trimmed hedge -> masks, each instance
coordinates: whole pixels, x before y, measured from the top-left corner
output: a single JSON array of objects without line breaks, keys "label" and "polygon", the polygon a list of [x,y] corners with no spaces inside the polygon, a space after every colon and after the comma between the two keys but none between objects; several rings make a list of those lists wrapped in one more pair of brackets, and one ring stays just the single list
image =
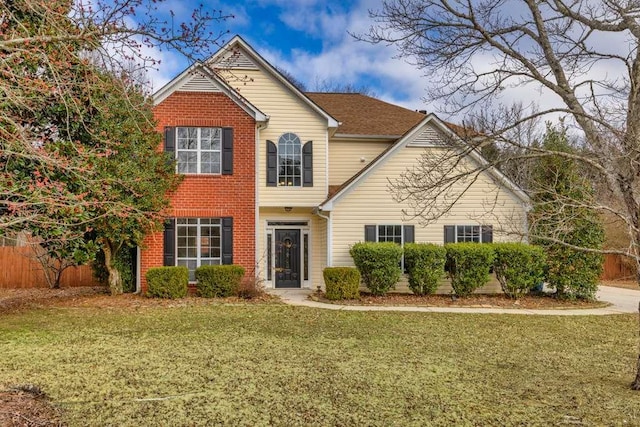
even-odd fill
[{"label": "trimmed hedge", "polygon": [[353,245],[350,250],[350,253],[365,285],[373,295],[385,295],[399,281],[401,272],[399,267],[402,254],[402,248],[397,244],[390,242],[361,242]]},{"label": "trimmed hedge", "polygon": [[199,296],[208,298],[219,297],[227,297],[236,293],[240,286],[241,281],[245,274],[245,270],[242,266],[234,265],[204,265],[196,268],[195,275],[197,282],[196,286]]},{"label": "trimmed hedge", "polygon": [[408,275],[409,286],[413,293],[417,295],[425,295],[435,293],[445,272],[444,269],[446,258],[446,250],[443,246],[432,244],[425,244],[407,243],[404,247],[405,265]]},{"label": "trimmed hedge", "polygon": [[360,274],[356,268],[350,267],[328,267],[323,270],[323,274],[325,285],[325,292],[326,298],[330,300],[353,299],[359,298]]},{"label": "trimmed hedge", "polygon": [[451,284],[456,295],[461,297],[465,297],[469,295],[475,290],[486,284],[489,280],[489,273],[495,257],[493,247],[487,244],[471,243],[453,243],[445,245],[447,256],[447,264],[449,277],[451,278]]},{"label": "trimmed hedge", "polygon": [[147,271],[145,276],[147,281],[147,296],[172,299],[185,297],[187,293],[189,274],[187,267],[181,266],[170,266],[168,267],[161,267],[151,268]]},{"label": "trimmed hedge", "polygon": [[545,269],[545,255],[542,247],[521,243],[494,243],[493,247],[495,254],[494,268],[497,278],[501,285],[503,292],[507,295],[513,298],[517,298],[529,292],[529,290],[544,281]]}]

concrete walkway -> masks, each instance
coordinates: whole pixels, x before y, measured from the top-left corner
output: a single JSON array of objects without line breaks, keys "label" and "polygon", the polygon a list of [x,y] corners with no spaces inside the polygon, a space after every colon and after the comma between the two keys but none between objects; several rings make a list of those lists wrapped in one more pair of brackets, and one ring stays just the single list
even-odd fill
[{"label": "concrete walkway", "polygon": [[314,301],[307,298],[313,291],[309,289],[273,289],[268,292],[280,297],[285,304],[333,310],[358,311],[384,311],[407,312],[471,313],[502,314],[549,315],[605,315],[629,313],[637,313],[640,300],[640,290],[625,289],[605,286],[601,286],[597,294],[597,298],[602,301],[608,302],[613,305],[604,308],[584,309],[545,309],[541,310],[529,309],[485,308],[439,307],[393,306],[358,306],[331,304]]}]

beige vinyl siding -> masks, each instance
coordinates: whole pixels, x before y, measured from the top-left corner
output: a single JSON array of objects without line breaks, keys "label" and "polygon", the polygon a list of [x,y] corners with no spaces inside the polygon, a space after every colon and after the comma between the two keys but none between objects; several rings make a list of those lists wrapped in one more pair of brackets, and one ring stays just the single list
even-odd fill
[{"label": "beige vinyl siding", "polygon": [[[310,249],[309,257],[310,261],[309,280],[306,285],[303,281],[302,286],[314,289],[319,285],[323,285],[322,270],[327,266],[326,253],[326,231],[327,221],[312,213],[310,208],[296,208],[289,212],[285,212],[283,208],[261,208],[259,215],[258,248],[258,258],[260,277],[264,279],[266,287],[274,287],[275,282],[267,282],[266,266],[267,262],[266,233],[268,221],[308,221],[309,227]],[[275,228],[298,228],[296,227],[279,226]],[[301,236],[301,246],[302,244],[302,234]]]},{"label": "beige vinyl siding", "polygon": [[[501,232],[502,223],[523,232],[525,227],[524,208],[521,201],[507,189],[497,185],[488,173],[483,173],[465,194],[448,215],[424,227],[420,225],[418,219],[403,220],[402,208],[410,210],[409,204],[395,202],[388,187],[388,178],[399,176],[407,167],[417,161],[426,148],[417,147],[403,147],[396,152],[386,162],[374,170],[349,193],[333,205],[335,209],[331,212],[333,232],[332,266],[353,266],[353,261],[349,254],[350,245],[364,240],[364,226],[368,224],[377,225],[404,225],[413,224],[415,228],[415,241],[443,244],[444,236],[444,225],[472,225],[489,224],[494,226],[493,241],[506,241],[519,239],[512,235]],[[499,284],[494,278],[484,290],[494,291],[499,289]],[[452,289],[446,280],[438,291],[448,293]],[[406,277],[398,285],[398,290],[407,290]],[[428,148],[425,150],[440,150],[437,148]]]},{"label": "beige vinyl siding", "polygon": [[[222,75],[234,89],[270,118],[266,128],[260,130],[259,157],[259,206],[316,206],[326,197],[327,183],[326,165],[327,119],[322,117],[302,100],[267,72],[262,69],[258,70],[240,70],[228,71]],[[300,139],[302,144],[313,140],[313,187],[266,187],[266,141],[271,140],[277,145],[279,137],[287,132],[294,132]]]},{"label": "beige vinyl siding", "polygon": [[392,141],[369,140],[349,139],[331,139],[329,145],[329,185],[340,185],[349,179],[374,159],[390,145]]},{"label": "beige vinyl siding", "polygon": [[[452,209],[447,216],[425,227],[420,226],[418,220],[403,220],[402,210],[411,211],[409,204],[395,202],[389,189],[388,178],[398,177],[410,165],[416,162],[425,149],[417,147],[405,147],[400,149],[382,165],[374,170],[349,193],[335,203],[331,214],[333,222],[333,266],[353,265],[348,253],[350,244],[364,240],[364,224],[415,224],[415,242],[428,242],[442,244],[444,237],[443,225],[459,225],[492,224],[494,228],[494,241],[508,239],[500,230],[496,216],[503,222],[522,231],[525,225],[524,218],[524,209],[521,202],[509,191],[495,183],[488,173],[484,173],[476,180]],[[436,148],[428,148],[425,150],[439,150]],[[479,220],[482,215],[485,219]]]}]

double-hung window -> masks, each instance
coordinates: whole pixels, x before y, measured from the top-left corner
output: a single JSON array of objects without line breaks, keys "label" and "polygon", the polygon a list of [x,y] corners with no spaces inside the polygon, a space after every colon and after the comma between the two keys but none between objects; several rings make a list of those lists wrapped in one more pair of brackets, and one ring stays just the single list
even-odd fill
[{"label": "double-hung window", "polygon": [[377,242],[392,242],[401,245],[404,243],[403,239],[402,226],[398,225],[378,225],[378,233]]},{"label": "double-hung window", "polygon": [[[415,240],[415,229],[413,225],[388,225],[365,225],[365,241],[378,242],[392,242],[402,246],[406,243],[413,243]],[[400,263],[400,267],[404,272],[404,256],[403,256]]]},{"label": "double-hung window", "polygon": [[186,266],[189,271],[189,281],[195,281],[195,272],[196,268],[202,265],[214,265],[221,264],[222,253],[221,220],[213,218],[209,219],[201,218],[180,218],[176,220],[177,242],[177,252],[176,260],[178,266]]},{"label": "double-hung window", "polygon": [[221,159],[222,129],[215,127],[176,127],[176,147],[177,169],[178,173],[185,174],[221,174]]},{"label": "double-hung window", "polygon": [[307,141],[303,145],[299,136],[291,132],[287,132],[281,136],[276,143],[267,139],[266,154],[266,164],[267,168],[266,173],[266,185],[269,187],[313,187],[313,141]]},{"label": "double-hung window", "polygon": [[280,137],[278,144],[278,186],[291,186],[298,187],[302,185],[302,159],[301,142],[298,136],[293,133],[286,133]]},{"label": "double-hung window", "polygon": [[478,243],[491,243],[493,240],[492,225],[448,225],[444,227],[444,243],[461,243],[465,242]]}]

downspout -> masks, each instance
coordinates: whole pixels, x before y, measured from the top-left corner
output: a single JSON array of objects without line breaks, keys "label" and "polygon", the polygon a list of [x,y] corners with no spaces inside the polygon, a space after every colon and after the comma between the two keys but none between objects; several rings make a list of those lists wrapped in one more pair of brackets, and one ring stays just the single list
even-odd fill
[{"label": "downspout", "polygon": [[136,273],[135,294],[140,294],[141,292],[141,251],[139,246],[136,246]]},{"label": "downspout", "polygon": [[329,216],[321,214],[321,210],[318,208],[316,208],[314,213],[318,216],[326,220],[327,222],[327,267],[332,267],[332,218]]},{"label": "downspout", "polygon": [[260,130],[266,128],[267,124],[266,123],[260,124],[256,123],[256,131],[254,171],[255,179],[254,177],[255,195],[255,204],[254,225],[255,229],[254,248],[255,276],[259,276],[260,266],[259,242],[260,240],[260,222],[259,199],[259,189],[260,155]]},{"label": "downspout", "polygon": [[532,209],[532,205],[529,203],[524,202],[526,203],[523,203],[524,212],[523,224],[524,228],[523,233],[524,231],[524,240],[523,238],[524,243],[530,243],[529,228],[529,221],[528,217],[529,213]]}]

